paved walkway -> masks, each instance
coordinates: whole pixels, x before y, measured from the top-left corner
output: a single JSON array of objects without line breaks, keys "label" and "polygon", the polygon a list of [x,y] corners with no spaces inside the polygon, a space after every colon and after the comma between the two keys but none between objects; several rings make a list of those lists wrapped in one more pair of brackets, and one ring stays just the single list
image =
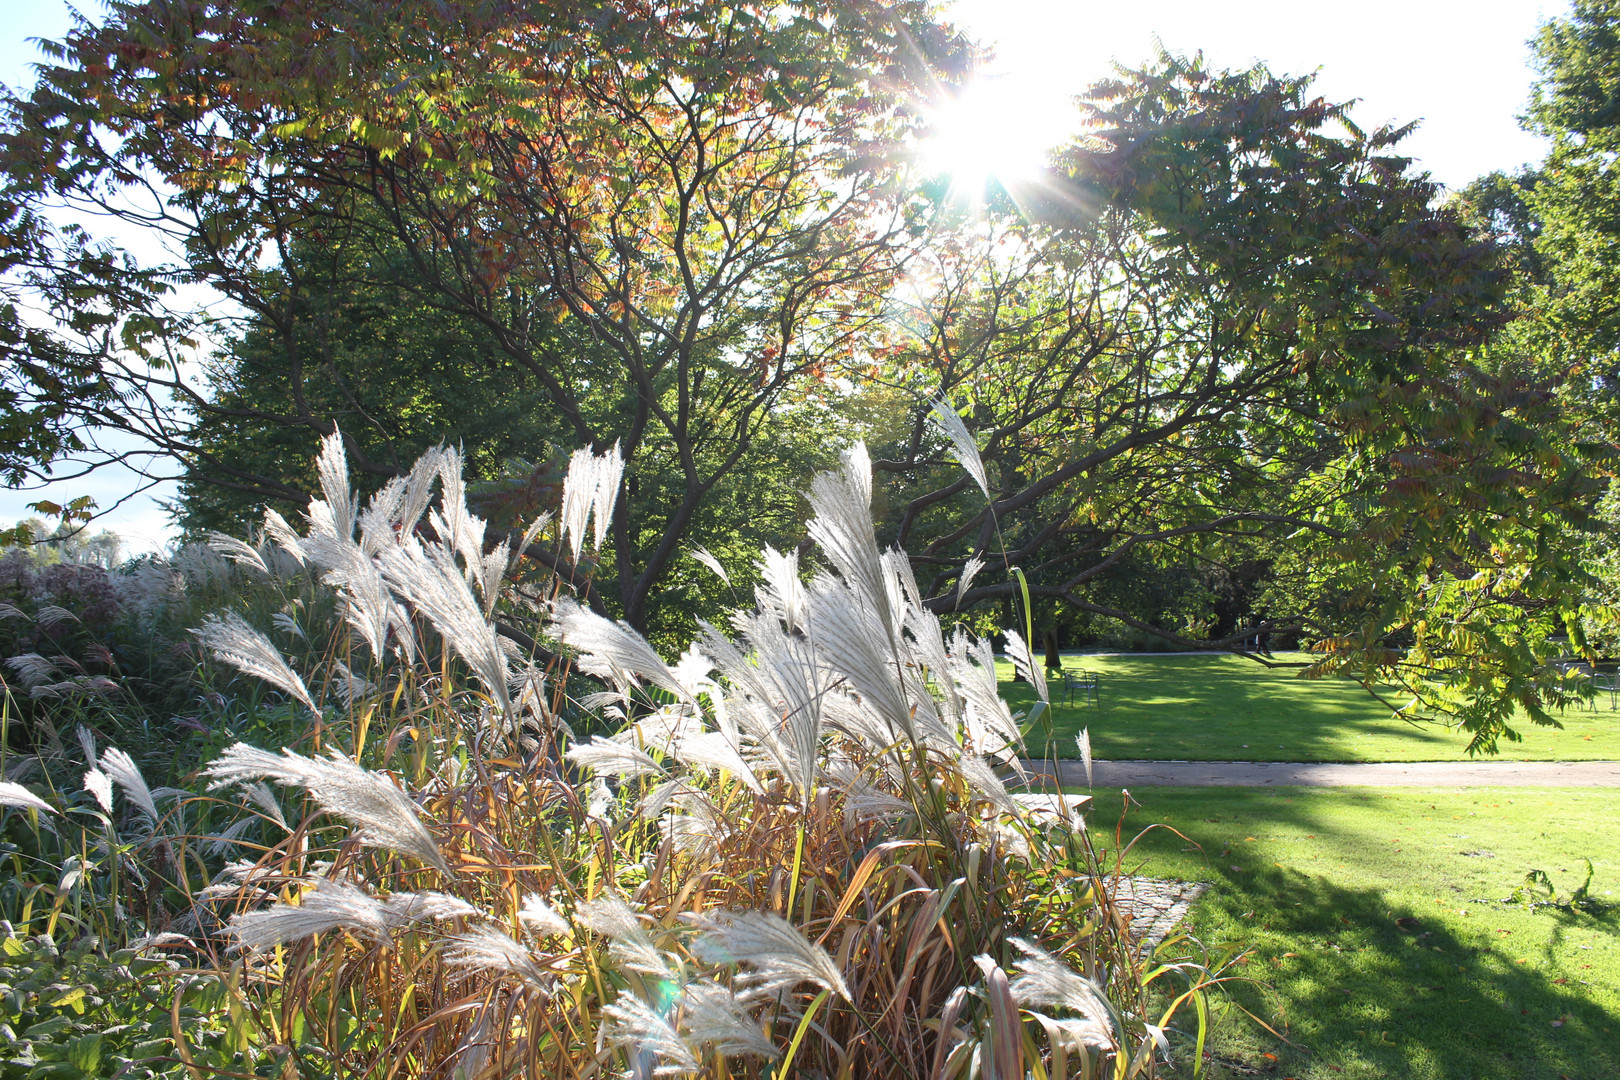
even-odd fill
[{"label": "paved walkway", "polygon": [[[1512,786],[1583,787],[1620,787],[1620,761],[1550,762],[1459,761],[1387,763],[1276,763],[1252,762],[1118,761],[1094,761],[1092,784],[1101,787],[1178,786],[1406,786],[1437,787]],[[1064,785],[1086,785],[1085,772],[1079,759],[1058,761],[1059,781]],[[1025,762],[1032,771],[1044,775],[1049,762]]]}]

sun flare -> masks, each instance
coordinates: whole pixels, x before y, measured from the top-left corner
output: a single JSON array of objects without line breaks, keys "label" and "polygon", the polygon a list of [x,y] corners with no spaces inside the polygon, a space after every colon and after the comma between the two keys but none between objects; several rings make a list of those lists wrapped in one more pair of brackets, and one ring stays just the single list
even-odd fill
[{"label": "sun flare", "polygon": [[1061,129],[1054,127],[1047,110],[1035,109],[1029,95],[1009,78],[980,78],[944,98],[928,112],[930,133],[919,145],[919,162],[929,174],[948,177],[954,190],[966,197],[980,197],[991,178],[1008,185],[1035,177],[1044,168],[1049,150],[1063,139]]}]

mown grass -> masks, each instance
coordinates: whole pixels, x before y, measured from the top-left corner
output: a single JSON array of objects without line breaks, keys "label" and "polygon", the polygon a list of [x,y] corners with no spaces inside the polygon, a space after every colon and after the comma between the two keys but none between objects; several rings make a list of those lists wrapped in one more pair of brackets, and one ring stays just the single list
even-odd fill
[{"label": "mown grass", "polygon": [[[1192,654],[1164,656],[1064,656],[1067,669],[1087,668],[1100,674],[1100,706],[1065,703],[1060,679],[1052,682],[1053,718],[1059,756],[1076,757],[1073,736],[1089,726],[1094,755],[1101,759],[1324,761],[1332,762],[1457,760],[1465,756],[1468,735],[1434,724],[1415,725],[1396,718],[1357,684],[1346,678],[1301,679],[1292,668],[1269,668],[1237,656]],[[1620,760],[1620,712],[1611,712],[1606,697],[1596,709],[1572,709],[1560,714],[1563,729],[1536,726],[1525,719],[1515,725],[1524,741],[1500,743],[1502,760]],[[1013,681],[1011,664],[1001,664],[1002,693],[1016,708],[1028,709],[1035,699],[1029,684]],[[1040,735],[1033,733],[1029,748],[1041,754]],[[1304,659],[1280,654],[1278,659]]]},{"label": "mown grass", "polygon": [[[1545,871],[1564,896],[1582,884],[1588,857],[1595,866],[1591,895],[1600,902],[1620,904],[1620,839],[1614,832],[1620,792],[1598,789],[1147,788],[1134,792],[1124,836],[1161,823],[1178,831],[1155,829],[1134,850],[1145,874],[1212,883],[1188,920],[1191,932],[1207,946],[1243,947],[1247,958],[1233,969],[1255,980],[1232,986],[1233,999],[1274,1026],[1285,1042],[1229,1007],[1218,1027],[1210,1076],[1344,1080],[1398,1077],[1414,1080],[1584,1080],[1620,1076],[1620,906],[1601,916],[1472,901],[1507,898],[1533,868]],[[1120,792],[1097,790],[1092,827],[1111,829],[1121,803]]]}]

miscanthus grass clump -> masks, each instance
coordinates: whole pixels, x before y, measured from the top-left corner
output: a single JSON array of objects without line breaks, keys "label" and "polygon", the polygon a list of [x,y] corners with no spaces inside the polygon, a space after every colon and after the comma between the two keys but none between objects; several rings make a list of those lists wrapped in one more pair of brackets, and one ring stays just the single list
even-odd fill
[{"label": "miscanthus grass clump", "polygon": [[[517,574],[537,544],[550,566],[579,565],[586,546],[601,546],[620,481],[618,453],[575,455],[558,520],[542,519],[521,536],[496,539],[466,505],[458,455],[437,450],[360,506],[334,435],[319,458],[322,491],[300,529],[271,512],[256,543],[216,537],[220,554],[268,576],[291,560],[330,588],[337,625],[325,655],[286,659],[271,634],[228,612],[208,619],[197,634],[218,659],[274,686],[310,717],[305,743],[290,749],[232,745],[203,771],[210,799],[242,808],[242,820],[212,837],[246,853],[196,892],[184,930],[212,954],[284,1075],[499,1077],[1011,1077],[1152,1075],[1164,1066],[1175,1009],[1204,994],[1206,975],[1192,965],[1149,963],[1133,950],[1082,822],[1027,789],[1019,722],[998,695],[990,643],[940,626],[901,552],[879,550],[870,519],[870,464],[859,445],[808,491],[817,562],[765,549],[753,602],[670,658],[600,609],[577,575]],[[125,760],[103,755],[102,774],[146,806]],[[576,738],[567,720],[583,713],[612,721],[614,734]],[[1009,634],[1009,652],[1039,687],[1024,641]],[[977,456],[965,431],[950,433],[969,469]],[[40,813],[27,792],[2,788],[0,798]]]}]

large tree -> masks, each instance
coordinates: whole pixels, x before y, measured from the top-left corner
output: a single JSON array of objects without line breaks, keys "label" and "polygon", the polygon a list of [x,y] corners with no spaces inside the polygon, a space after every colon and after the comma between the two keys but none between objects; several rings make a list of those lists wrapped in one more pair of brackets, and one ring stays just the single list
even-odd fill
[{"label": "large tree", "polygon": [[[775,408],[856,348],[910,243],[897,152],[937,74],[967,51],[921,4],[852,0],[782,4],[533,2],[247,3],[112,3],[107,21],[73,31],[29,98],[10,100],[0,154],[15,264],[55,296],[64,329],[76,292],[102,289],[70,337],[112,396],[75,395],[80,420],[129,428],[187,461],[195,477],[262,498],[299,499],[300,484],[217,451],[200,435],[226,424],[322,436],[342,417],[351,461],[376,478],[391,474],[415,447],[373,426],[334,348],[341,305],[397,297],[470,343],[483,376],[526,384],[557,438],[602,449],[618,441],[633,484],[647,455],[658,455],[659,504],[622,505],[613,527],[613,603],[638,626],[707,497],[730,475],[747,471]],[[178,265],[153,270],[107,254],[86,286],[79,253],[36,224],[53,201],[92,209],[167,238]],[[175,375],[173,350],[198,330],[198,318],[167,303],[176,282],[203,282],[235,305],[231,322],[208,329],[238,342],[219,370],[223,393],[214,398]],[[162,415],[173,399],[200,419],[201,431]],[[233,391],[246,361],[257,384],[250,401]],[[478,439],[480,418],[464,415],[452,432]]]},{"label": "large tree", "polygon": [[[878,466],[897,478],[893,533],[914,555],[939,611],[1030,593],[1187,644],[1209,642],[1113,602],[1121,571],[1202,570],[1243,578],[1250,607],[1214,643],[1236,647],[1258,633],[1304,639],[1322,650],[1317,670],[1351,670],[1370,685],[1395,685],[1407,715],[1459,717],[1489,748],[1521,709],[1548,723],[1542,695],[1561,700],[1549,639],[1579,603],[1582,575],[1575,559],[1595,488],[1548,385],[1478,364],[1477,352],[1508,317],[1501,252],[1436,203],[1436,187],[1395,150],[1404,130],[1359,131],[1342,108],[1310,95],[1308,79],[1207,71],[1200,62],[1169,58],[1097,89],[1089,107],[1090,132],[1045,185],[1009,192],[1018,213],[986,217],[974,232],[931,251],[932,282],[904,321],[902,385],[939,388],[979,432],[989,497],[961,472],[940,470],[944,447],[920,408],[895,429]],[[967,567],[1006,558],[1024,577],[986,573],[960,588]]]}]

